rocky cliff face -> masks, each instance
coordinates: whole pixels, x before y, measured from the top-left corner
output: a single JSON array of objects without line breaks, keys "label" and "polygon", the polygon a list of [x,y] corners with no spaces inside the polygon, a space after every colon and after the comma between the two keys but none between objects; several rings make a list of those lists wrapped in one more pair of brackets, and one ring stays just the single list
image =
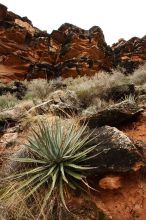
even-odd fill
[{"label": "rocky cliff face", "polygon": [[125,73],[130,73],[146,60],[146,36],[140,39],[135,37],[127,41],[121,39],[111,47],[106,44],[102,30],[97,26],[92,27],[88,31],[67,23],[63,24],[59,29],[54,31],[50,34],[44,31],[41,31],[32,25],[31,21],[26,17],[21,17],[13,13],[8,11],[6,6],[0,4],[0,80],[7,82],[11,80],[20,80],[37,78],[39,77],[48,79],[60,76],[67,77],[71,76],[75,77],[78,75],[86,75],[84,74],[92,75],[100,70],[109,72],[112,69],[118,66],[124,69]]},{"label": "rocky cliff face", "polygon": [[134,37],[127,41],[123,40],[125,39],[120,39],[118,42],[118,43],[113,44],[112,48],[115,62],[115,66],[119,66],[123,68],[124,68],[126,73],[132,73],[136,67],[137,68],[140,64],[143,64],[146,60],[146,36],[145,36],[142,38]]},{"label": "rocky cliff face", "polygon": [[48,48],[48,34],[40,31],[32,26],[31,22],[26,17],[22,18],[11,12],[8,12],[6,7],[0,4],[0,70],[1,74],[0,75],[0,79],[6,80],[20,79],[24,79],[28,71],[30,64],[37,63],[41,60],[49,62],[48,53],[49,49]]},{"label": "rocky cliff face", "polygon": [[7,11],[7,7],[0,5],[0,73],[0,79],[7,80],[30,78],[45,77],[49,78],[53,77],[62,76],[64,77],[82,75],[87,74],[91,75],[100,70],[110,71],[113,65],[112,49],[105,44],[104,36],[101,29],[95,26],[87,31],[67,23],[61,26],[57,31],[53,31],[51,34],[41,31],[34,27],[31,22],[25,17],[21,17],[11,12]]}]

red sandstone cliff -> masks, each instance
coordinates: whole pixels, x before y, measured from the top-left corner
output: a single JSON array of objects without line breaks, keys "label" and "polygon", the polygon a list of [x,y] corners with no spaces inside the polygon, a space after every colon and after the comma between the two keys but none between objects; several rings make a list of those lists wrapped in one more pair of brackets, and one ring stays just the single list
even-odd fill
[{"label": "red sandstone cliff", "polygon": [[50,34],[44,31],[41,31],[32,25],[31,21],[26,17],[21,17],[13,13],[8,11],[6,6],[0,4],[0,80],[5,81],[16,80],[14,79],[22,80],[26,78],[29,79],[41,77],[46,78],[51,78],[59,76],[63,76],[64,77],[82,75],[86,74],[91,75],[100,70],[103,70],[108,72],[117,67],[117,66],[122,67],[125,73],[130,73],[141,64],[146,61],[146,36],[140,39],[135,37],[127,41],[121,39],[111,47],[106,44],[102,30],[97,26],[92,27],[88,31],[67,23],[63,24],[59,29],[54,31]]},{"label": "red sandstone cliff", "polygon": [[146,36],[145,36],[141,38],[135,37],[131,38],[130,40],[126,41],[124,39],[120,39],[117,43],[113,44],[112,49],[114,54],[115,66],[119,65],[119,66],[124,68],[126,73],[132,73],[136,67],[137,68],[140,64],[143,64],[146,60]]},{"label": "red sandstone cliff", "polygon": [[86,74],[93,74],[100,70],[104,70],[109,71],[113,65],[112,52],[111,48],[105,43],[104,36],[101,29],[95,26],[87,31],[67,23],[61,26],[57,31],[53,31],[51,34],[41,31],[34,27],[30,21],[25,17],[23,18],[11,12],[7,11],[7,7],[0,5],[0,79],[5,80],[22,79],[26,78],[45,77],[66,76],[74,76]]}]

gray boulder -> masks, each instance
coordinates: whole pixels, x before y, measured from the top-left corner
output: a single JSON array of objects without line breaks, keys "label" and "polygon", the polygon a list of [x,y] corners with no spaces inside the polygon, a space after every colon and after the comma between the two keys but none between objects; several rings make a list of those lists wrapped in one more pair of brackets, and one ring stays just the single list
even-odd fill
[{"label": "gray boulder", "polygon": [[73,91],[68,91],[58,90],[54,92],[49,96],[49,97],[48,101],[44,102],[44,104],[42,103],[39,107],[38,111],[41,112],[46,112],[50,110],[58,115],[67,115],[69,113],[76,113],[78,112],[80,108],[80,104],[78,99],[76,95]]},{"label": "gray boulder", "polygon": [[97,146],[92,155],[98,155],[91,160],[90,163],[93,167],[97,167],[89,174],[94,174],[114,172],[114,173],[121,172],[135,171],[139,169],[143,166],[144,166],[144,159],[142,148],[138,147],[134,143],[134,142],[121,131],[114,127],[106,126],[104,126],[100,128],[95,130],[95,133],[96,137],[93,141],[92,144],[97,144]]},{"label": "gray boulder", "polygon": [[100,127],[104,125],[117,126],[122,124],[123,123],[134,120],[135,118],[143,112],[143,109],[140,107],[138,105],[135,101],[127,100],[126,100],[116,104],[112,105],[100,111],[99,111],[91,116],[85,117],[80,120],[81,124],[85,122],[87,122],[89,127],[92,128]]}]

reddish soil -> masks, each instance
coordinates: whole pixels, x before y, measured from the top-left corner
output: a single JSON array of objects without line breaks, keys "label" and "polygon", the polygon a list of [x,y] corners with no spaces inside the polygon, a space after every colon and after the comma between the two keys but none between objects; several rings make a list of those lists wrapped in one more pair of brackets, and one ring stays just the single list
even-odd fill
[{"label": "reddish soil", "polygon": [[127,136],[128,136],[135,140],[139,140],[144,142],[145,144],[146,142],[146,108],[145,110],[138,120],[139,121],[133,122],[133,123],[129,125],[124,127],[122,130],[123,132],[127,134]]},{"label": "reddish soil", "polygon": [[[123,176],[122,185],[120,189],[109,190],[109,189],[104,190],[102,189],[98,195],[94,197],[96,205],[101,208],[104,212],[108,214],[109,218],[115,220],[146,220],[146,175],[144,171],[143,174],[133,173]],[[136,140],[144,142],[146,145],[146,110],[145,110],[138,120],[134,122],[129,125],[123,127],[120,129],[130,137],[136,141]],[[143,150],[146,151],[146,148]]]},{"label": "reddish soil", "polygon": [[100,190],[100,193],[95,196],[94,195],[94,200],[98,208],[99,208],[105,212],[103,213],[107,213],[108,219],[117,220],[146,220],[146,178],[145,178],[137,173],[133,173],[127,175],[123,177],[123,181],[122,185],[120,189],[110,190]]}]

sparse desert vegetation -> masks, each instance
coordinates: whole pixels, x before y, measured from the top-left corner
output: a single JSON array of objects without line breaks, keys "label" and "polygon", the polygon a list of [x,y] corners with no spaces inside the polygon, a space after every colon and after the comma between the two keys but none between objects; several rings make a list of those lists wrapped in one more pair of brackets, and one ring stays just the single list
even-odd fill
[{"label": "sparse desert vegetation", "polygon": [[[21,103],[26,100],[30,100],[37,104],[37,103],[41,103],[46,101],[52,98],[53,92],[60,90],[64,92],[69,91],[73,91],[80,104],[80,108],[84,110],[83,111],[96,108],[97,109],[101,109],[113,103],[112,97],[107,97],[108,92],[113,88],[119,87],[121,86],[120,90],[124,89],[124,85],[129,85],[133,84],[137,89],[141,85],[144,91],[145,81],[145,72],[146,66],[142,66],[132,74],[125,76],[122,72],[115,70],[109,74],[105,72],[100,72],[92,76],[81,76],[74,78],[69,77],[65,79],[61,78],[56,79],[48,81],[44,79],[37,79],[30,81],[24,81],[24,86],[26,86],[27,90],[26,94],[22,99]],[[21,101],[17,99],[15,94],[7,94],[0,97],[0,109],[6,109],[12,107]],[[131,94],[129,90],[127,95],[125,91],[123,91],[123,97],[120,93],[120,99],[116,101],[120,101],[129,97],[136,96],[138,91],[132,91]],[[57,96],[54,98],[59,99]]]},{"label": "sparse desert vegetation", "polygon": [[[128,40],[121,39],[112,45],[108,45],[105,40],[109,38],[105,35],[99,26],[94,26],[87,30],[68,23],[62,24],[59,28],[48,33],[39,29],[26,17],[22,17],[12,12],[4,5],[0,3],[0,220],[146,220],[146,214],[146,37],[134,37]],[[104,14],[104,23],[116,19],[118,25],[119,4],[113,4],[110,9],[101,1],[96,1],[99,7],[95,7],[90,1],[80,9],[80,4],[64,4],[62,0],[58,5],[53,1],[58,10],[53,10],[51,1],[34,3],[29,0],[29,4],[14,0],[10,1],[13,7],[23,8],[33,6],[32,16],[36,12],[40,22],[42,12],[45,16],[56,15],[57,23],[64,15],[67,19],[74,14],[76,18],[79,12],[79,22],[83,12],[88,22],[96,16],[90,17],[90,13],[99,15]],[[128,24],[136,19],[136,25],[140,16],[131,9],[131,4],[120,4],[121,13],[124,11],[123,22],[128,12]],[[137,11],[141,13],[143,4],[135,4]],[[114,25],[107,25],[110,30],[110,37],[113,38],[115,33],[111,31]],[[119,28],[126,28],[126,22]],[[130,36],[127,31],[133,30],[130,28],[126,30],[126,34]],[[49,26],[54,21],[49,19]],[[134,19],[132,19],[131,13],[133,13]],[[40,7],[37,13],[38,4]],[[50,4],[47,8],[45,4]]]},{"label": "sparse desert vegetation", "polygon": [[[9,133],[10,140],[7,140],[7,144],[4,144],[5,138],[1,139],[2,146],[11,146],[12,150],[5,163],[2,158],[2,170],[1,174],[2,178],[1,185],[1,212],[2,219],[7,220],[14,219],[19,220],[23,219],[30,220],[52,220],[56,219],[67,220],[78,219],[83,215],[73,206],[73,202],[79,195],[79,199],[83,202],[83,198],[87,198],[86,210],[88,207],[88,201],[90,205],[94,192],[102,190],[94,185],[92,177],[88,174],[94,170],[93,163],[93,159],[99,157],[100,162],[100,152],[92,153],[102,142],[95,131],[98,127],[98,122],[94,131],[89,125],[96,126],[91,122],[98,121],[102,124],[109,125],[114,122],[114,118],[121,123],[118,117],[123,117],[125,121],[137,114],[140,114],[142,108],[137,105],[145,106],[140,100],[146,93],[144,72],[146,67],[142,66],[131,75],[126,76],[122,73],[116,70],[111,73],[102,72],[98,73],[93,76],[85,76],[74,78],[68,78],[64,79],[60,78],[49,81],[42,79],[21,82],[26,88],[26,95],[17,97],[18,93],[6,93],[0,96],[0,107],[1,111],[0,115],[1,133]],[[108,214],[102,210],[99,204],[95,209],[96,216],[100,219],[108,219]],[[103,151],[105,155],[109,151],[105,148]],[[130,142],[132,148],[134,153],[135,146]],[[32,135],[32,126],[33,128],[33,135],[29,140],[28,136]],[[104,132],[110,128],[103,127]],[[110,137],[106,138],[110,144]],[[139,167],[144,166],[141,161]],[[87,119],[85,127],[84,118]],[[28,141],[27,146],[23,146]],[[103,117],[103,121],[99,121]],[[118,176],[116,179],[120,181]],[[123,183],[119,182],[119,186]],[[93,140],[96,139],[96,144]],[[90,120],[88,125],[88,119]]]}]

